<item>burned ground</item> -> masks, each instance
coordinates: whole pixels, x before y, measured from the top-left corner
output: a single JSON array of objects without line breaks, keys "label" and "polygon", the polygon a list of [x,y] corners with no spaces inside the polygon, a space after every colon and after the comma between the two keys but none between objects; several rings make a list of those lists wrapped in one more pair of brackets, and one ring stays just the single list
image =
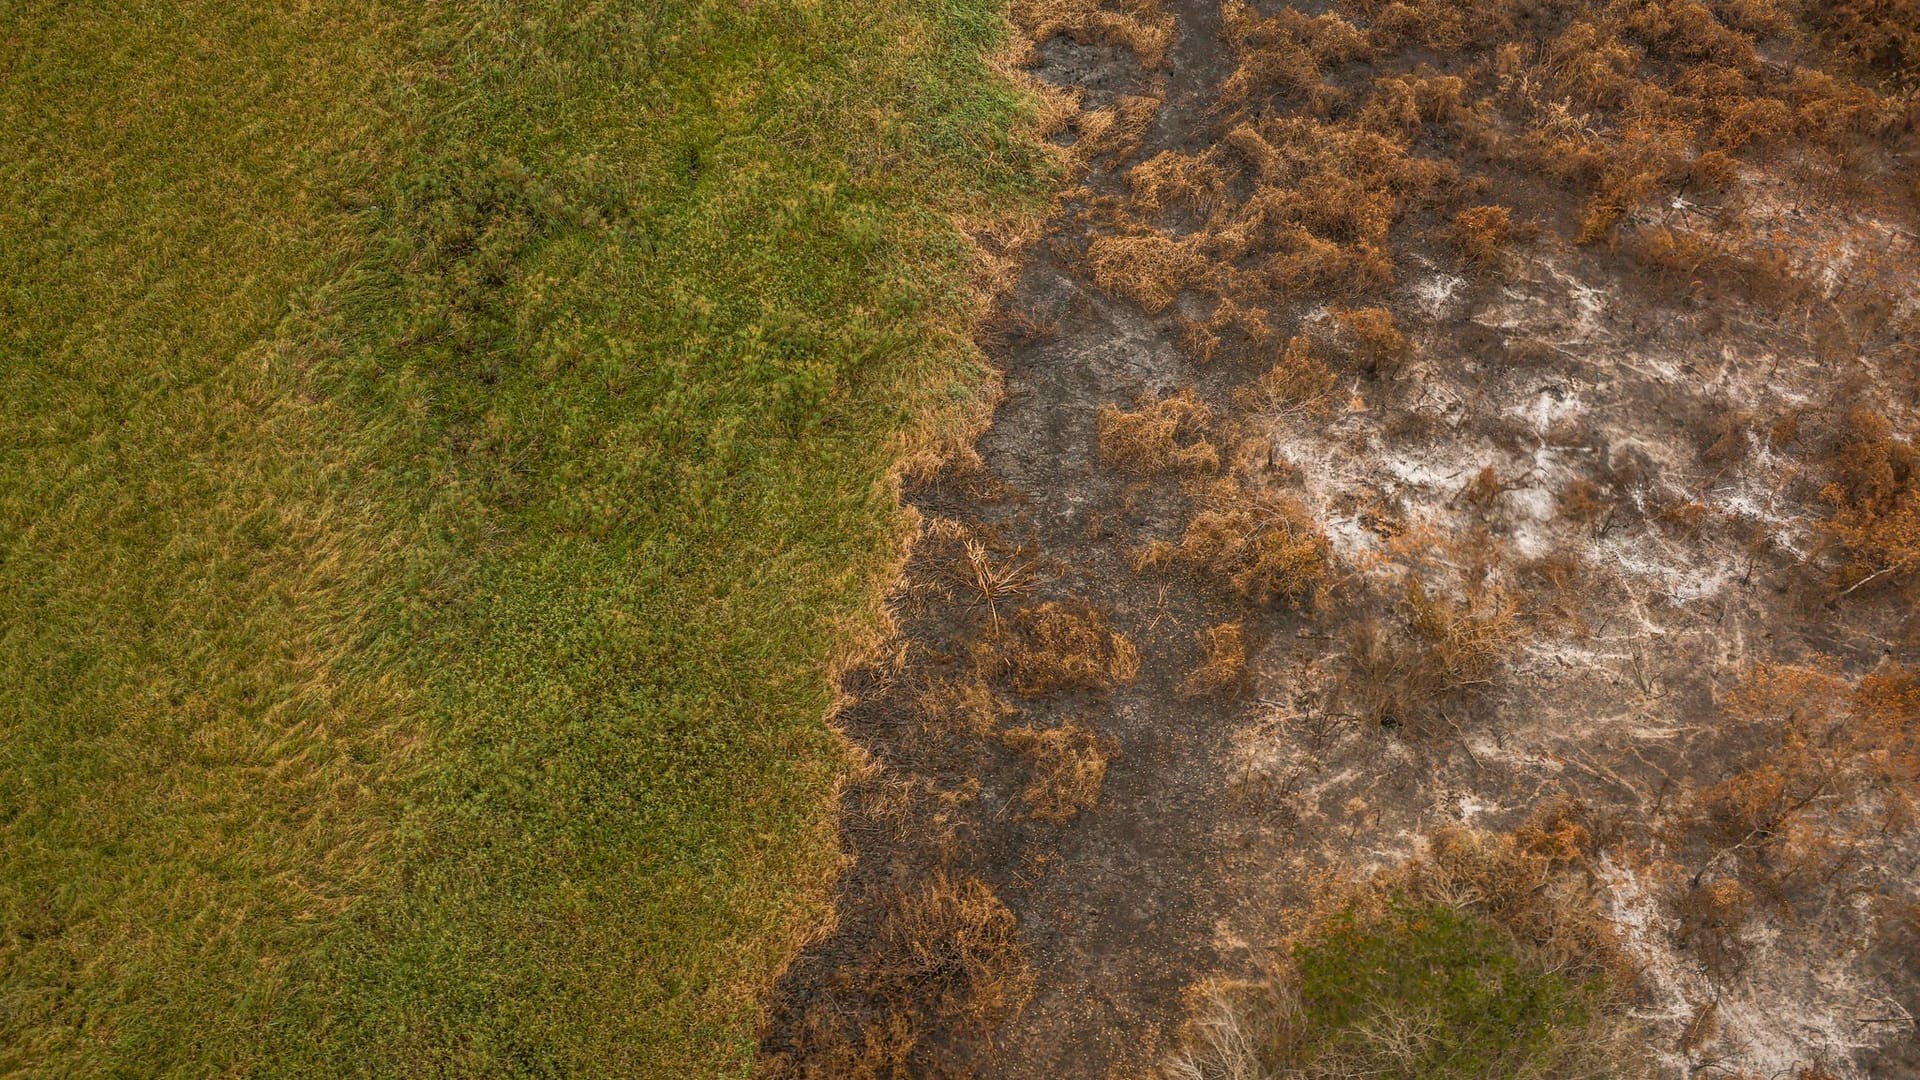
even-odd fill
[{"label": "burned ground", "polygon": [[1844,26],[1767,3],[1342,3],[1296,7],[1141,2],[1127,8],[1034,4],[1014,14],[1036,38],[1029,70],[1081,93],[1057,139],[1083,171],[987,328],[1006,394],[977,447],[906,488],[925,525],[895,597],[895,640],[847,678],[839,723],[872,762],[844,791],[839,924],[795,962],[770,1003],[762,1063],[777,1076],[1101,1077],[1151,1074],[1170,1061],[1207,982],[1267,969],[1326,883],[1405,864],[1446,829],[1523,830],[1548,806],[1578,806],[1585,840],[1569,856],[1637,973],[1632,1011],[1665,1074],[1896,1076],[1913,1065],[1920,700],[1912,601],[1920,543],[1920,458],[1912,446],[1919,322],[1913,96],[1898,7],[1851,9]]}]

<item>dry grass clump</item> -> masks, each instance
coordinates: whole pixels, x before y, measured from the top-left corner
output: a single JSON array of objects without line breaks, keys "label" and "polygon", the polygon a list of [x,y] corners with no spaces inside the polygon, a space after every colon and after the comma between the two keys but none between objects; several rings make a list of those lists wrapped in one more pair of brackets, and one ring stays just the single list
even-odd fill
[{"label": "dry grass clump", "polygon": [[1032,767],[1031,781],[1023,794],[1035,818],[1056,823],[1066,821],[1098,803],[1111,748],[1084,724],[1071,718],[1057,728],[1010,728],[1002,733],[1002,740],[1028,758]]},{"label": "dry grass clump", "polygon": [[1212,983],[1183,1034],[1184,1048],[1167,1070],[1177,1080],[1487,1080],[1516,1078],[1618,1080],[1652,1074],[1625,1010],[1634,992],[1634,972],[1583,871],[1591,839],[1578,806],[1557,803],[1511,837],[1452,828],[1433,835],[1420,857],[1366,880],[1327,882],[1289,943],[1289,957],[1261,980]]},{"label": "dry grass clump", "polygon": [[1098,237],[1089,244],[1087,257],[1092,278],[1099,287],[1117,296],[1134,301],[1150,312],[1159,312],[1172,303],[1182,289],[1203,279],[1209,261],[1192,243],[1176,240],[1158,232],[1139,235]]},{"label": "dry grass clump", "polygon": [[1188,389],[1162,399],[1145,395],[1136,411],[1128,412],[1111,405],[1102,406],[1096,417],[1097,454],[1104,464],[1127,473],[1142,476],[1173,469],[1211,473],[1219,467],[1219,450],[1203,436],[1211,418],[1209,409]]},{"label": "dry grass clump", "polygon": [[1195,634],[1204,651],[1204,660],[1182,682],[1180,691],[1183,695],[1197,697],[1214,693],[1238,681],[1246,667],[1246,649],[1241,622],[1221,624]]},{"label": "dry grass clump", "polygon": [[1049,602],[1021,611],[1014,621],[1014,640],[1006,656],[1016,692],[1033,698],[1065,690],[1101,690],[1114,685],[1131,683],[1139,675],[1139,652],[1125,636],[1110,628],[1104,616],[1090,605]]},{"label": "dry grass clump", "polygon": [[1408,576],[1404,596],[1389,621],[1366,619],[1354,623],[1347,632],[1345,694],[1358,714],[1370,722],[1416,735],[1432,734],[1436,720],[1452,722],[1450,712],[1472,693],[1493,684],[1501,666],[1521,641],[1517,601],[1503,590],[1487,584],[1469,585],[1461,599],[1430,592],[1418,574]]},{"label": "dry grass clump", "polygon": [[1170,150],[1164,151],[1128,170],[1126,177],[1131,193],[1133,209],[1150,215],[1172,206],[1184,206],[1200,214],[1207,214],[1225,202],[1228,196],[1226,172],[1216,163],[1218,149],[1210,149],[1199,154],[1187,154]]},{"label": "dry grass clump", "polygon": [[1907,583],[1920,565],[1920,453],[1909,440],[1894,437],[1886,417],[1865,408],[1848,411],[1826,461],[1829,478],[1821,493],[1831,509],[1823,530],[1846,556],[1839,583],[1847,593],[1879,580]]},{"label": "dry grass clump", "polygon": [[1222,100],[1239,103],[1259,94],[1279,94],[1322,104],[1332,101],[1334,93],[1322,83],[1322,68],[1363,58],[1371,50],[1367,34],[1336,12],[1311,17],[1294,9],[1284,9],[1269,17],[1260,16],[1243,0],[1228,0],[1221,8],[1224,32],[1237,57],[1237,67],[1221,89]]},{"label": "dry grass clump", "polygon": [[1032,989],[1032,975],[1014,915],[984,882],[972,877],[955,878],[943,869],[914,891],[894,893],[885,899],[886,912],[875,934],[835,973],[820,1001],[810,1006],[790,1050],[761,1059],[766,1075],[784,1080],[902,1080],[924,1074],[912,1057],[927,1037],[989,1030],[1000,1018],[1024,1004]]},{"label": "dry grass clump", "polygon": [[918,546],[920,556],[934,569],[947,597],[959,591],[970,608],[986,608],[996,635],[1001,625],[1001,611],[1003,604],[1030,591],[1031,568],[1018,551],[1010,551],[987,531],[973,529],[954,519],[934,518],[927,521]]},{"label": "dry grass clump", "polygon": [[[1034,49],[1060,33],[1080,44],[1109,45],[1129,49],[1143,69],[1152,71],[1160,67],[1175,32],[1174,17],[1159,0],[1121,0],[1115,3],[1104,3],[1100,0],[1015,0],[1009,6],[1009,18]],[[1015,63],[1024,66],[1034,59],[1031,53],[1015,58]]]},{"label": "dry grass clump", "polygon": [[1137,152],[1143,142],[1146,130],[1164,101],[1165,81],[1163,77],[1155,80],[1148,93],[1137,95],[1118,95],[1108,107],[1082,112],[1075,122],[1080,137],[1072,146],[1072,155],[1082,163],[1103,157],[1122,161]]},{"label": "dry grass clump", "polygon": [[1392,375],[1402,367],[1412,351],[1409,341],[1397,327],[1390,311],[1380,307],[1335,310],[1333,317],[1353,345],[1355,356],[1364,371],[1371,375]]},{"label": "dry grass clump", "polygon": [[1281,355],[1258,380],[1236,392],[1236,401],[1243,407],[1274,414],[1301,412],[1318,414],[1326,412],[1337,380],[1331,369],[1313,354],[1310,341],[1305,335],[1295,335],[1289,339]]},{"label": "dry grass clump", "polygon": [[915,698],[920,718],[935,732],[958,732],[980,737],[991,736],[998,727],[1000,719],[1014,711],[997,697],[986,679],[976,672],[970,676],[935,682],[920,689]]},{"label": "dry grass clump", "polygon": [[1214,483],[1201,495],[1203,509],[1191,519],[1176,552],[1179,559],[1227,583],[1257,604],[1285,600],[1296,603],[1310,598],[1327,580],[1331,566],[1331,548],[1304,505],[1289,494],[1251,491],[1239,478],[1226,477]]},{"label": "dry grass clump", "polygon": [[1454,216],[1452,236],[1453,242],[1466,257],[1477,262],[1494,261],[1512,233],[1511,214],[1507,207],[1495,205],[1469,207]]}]

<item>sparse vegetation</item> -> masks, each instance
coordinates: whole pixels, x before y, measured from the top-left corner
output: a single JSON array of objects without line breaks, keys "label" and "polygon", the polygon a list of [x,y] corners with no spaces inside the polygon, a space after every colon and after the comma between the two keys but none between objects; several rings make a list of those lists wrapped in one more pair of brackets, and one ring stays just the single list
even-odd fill
[{"label": "sparse vegetation", "polygon": [[1001,737],[1030,760],[1033,775],[1023,795],[1034,816],[1044,821],[1065,822],[1098,803],[1110,751],[1096,734],[1082,723],[1071,719],[1054,728],[1009,728]]}]

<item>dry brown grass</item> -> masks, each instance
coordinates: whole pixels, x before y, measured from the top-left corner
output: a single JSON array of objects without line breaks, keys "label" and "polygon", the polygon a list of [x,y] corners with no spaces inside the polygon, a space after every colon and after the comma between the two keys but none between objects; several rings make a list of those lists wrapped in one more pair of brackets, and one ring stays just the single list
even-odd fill
[{"label": "dry brown grass", "polygon": [[928,1036],[947,1037],[960,1032],[979,1034],[1026,1002],[1033,984],[1027,953],[1012,913],[985,883],[974,877],[956,877],[942,870],[915,889],[886,895],[884,919],[807,1012],[792,1051],[762,1059],[764,1073],[779,1080],[904,1080],[925,1074],[924,1063],[913,1061],[915,1051]]},{"label": "dry brown grass", "polygon": [[1311,343],[1305,335],[1295,335],[1289,339],[1281,355],[1258,380],[1236,392],[1236,402],[1244,408],[1273,414],[1304,413],[1319,415],[1329,411],[1331,396],[1337,380],[1331,369],[1313,354]]},{"label": "dry brown grass", "polygon": [[1420,737],[1443,730],[1437,722],[1455,725],[1451,712],[1463,705],[1472,694],[1491,685],[1522,637],[1517,618],[1518,602],[1502,590],[1485,584],[1468,587],[1460,598],[1434,593],[1416,573],[1407,576],[1404,595],[1388,621],[1364,619],[1350,625],[1346,633],[1346,675],[1342,694],[1367,721]]},{"label": "dry brown grass", "polygon": [[937,732],[958,732],[980,737],[991,736],[998,728],[1000,720],[1015,711],[997,697],[986,679],[977,672],[968,676],[936,682],[919,690],[915,697],[920,716]]},{"label": "dry brown grass", "polygon": [[1172,469],[1211,473],[1219,468],[1219,450],[1204,437],[1211,419],[1210,410],[1188,389],[1163,399],[1144,395],[1138,409],[1129,413],[1109,404],[1100,408],[1096,418],[1097,450],[1100,460],[1108,466],[1140,477]]},{"label": "dry brown grass", "polygon": [[1104,615],[1090,606],[1049,602],[1021,611],[1014,620],[1013,640],[1006,656],[1016,692],[1033,698],[1067,690],[1098,691],[1114,685],[1131,683],[1138,675],[1140,658],[1133,644],[1123,635],[1110,628]]},{"label": "dry brown grass", "polygon": [[1225,477],[1210,485],[1201,495],[1202,510],[1191,519],[1177,550],[1179,559],[1228,584],[1254,602],[1305,601],[1328,580],[1331,564],[1331,548],[1304,505],[1288,494],[1253,490],[1237,477]]},{"label": "dry brown grass", "polygon": [[1002,733],[1002,740],[1028,758],[1032,767],[1031,779],[1023,795],[1035,818],[1063,823],[1098,803],[1112,747],[1081,722],[1070,718],[1056,728],[1009,728]]},{"label": "dry brown grass", "polygon": [[1195,697],[1209,695],[1237,683],[1245,670],[1247,657],[1242,624],[1235,622],[1218,625],[1195,634],[1205,654],[1202,663],[1187,675],[1180,685],[1182,695]]},{"label": "dry brown grass", "polygon": [[1452,240],[1464,256],[1476,262],[1489,262],[1496,259],[1512,233],[1511,213],[1505,206],[1483,205],[1468,208],[1457,213],[1453,221]]},{"label": "dry brown grass", "polygon": [[1150,312],[1158,312],[1170,305],[1181,290],[1204,276],[1209,260],[1189,242],[1179,241],[1158,233],[1140,235],[1099,237],[1090,244],[1087,257],[1092,278],[1099,287],[1117,296],[1134,301]]},{"label": "dry brown grass", "polygon": [[[1175,32],[1174,18],[1158,0],[1121,0],[1115,3],[1104,3],[1099,0],[1013,0],[1009,7],[1009,19],[1035,47],[1062,33],[1077,43],[1108,45],[1129,49],[1143,69],[1151,71],[1160,67]],[[1032,55],[1021,56],[1019,63],[1031,63]]]}]

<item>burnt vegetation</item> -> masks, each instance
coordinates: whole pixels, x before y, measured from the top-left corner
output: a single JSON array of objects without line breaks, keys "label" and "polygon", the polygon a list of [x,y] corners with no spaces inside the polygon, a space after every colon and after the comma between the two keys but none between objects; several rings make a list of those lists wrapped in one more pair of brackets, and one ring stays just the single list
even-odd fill
[{"label": "burnt vegetation", "polygon": [[[977,866],[1039,943],[1034,1000],[997,993],[998,1035],[982,1038],[965,1008],[843,1008],[817,1029],[847,1055],[912,1044],[873,1075],[1166,1069],[1191,1078],[1415,1076],[1897,1075],[1920,989],[1903,957],[1919,927],[1914,587],[1920,580],[1920,450],[1916,450],[1917,10],[1910,3],[1800,4],[1767,0],[1343,0],[1302,7],[1229,1],[1190,5],[1062,3],[1015,6],[1016,23],[1040,36],[1025,61],[1081,80],[1056,134],[1075,175],[1019,296],[1032,313],[1000,318],[1011,393],[981,452],[1004,489],[946,476],[925,498],[1023,540],[973,559],[929,528],[902,597],[948,611],[912,625],[870,695],[947,671],[913,712],[957,716],[939,750],[875,736],[909,807],[866,878]],[[1376,982],[1354,960],[1409,954],[1527,987],[1531,1013],[1409,968]],[[1184,958],[1186,995],[1110,984],[1118,971],[1146,980],[1148,940]],[[1071,882],[1110,873],[1115,858],[1140,862],[1137,905]],[[859,927],[878,926],[893,894],[863,894]],[[1125,798],[1153,793],[1154,838]],[[1141,1018],[1166,1041],[1115,1039]],[[1126,931],[1080,927],[1146,910]]]}]

